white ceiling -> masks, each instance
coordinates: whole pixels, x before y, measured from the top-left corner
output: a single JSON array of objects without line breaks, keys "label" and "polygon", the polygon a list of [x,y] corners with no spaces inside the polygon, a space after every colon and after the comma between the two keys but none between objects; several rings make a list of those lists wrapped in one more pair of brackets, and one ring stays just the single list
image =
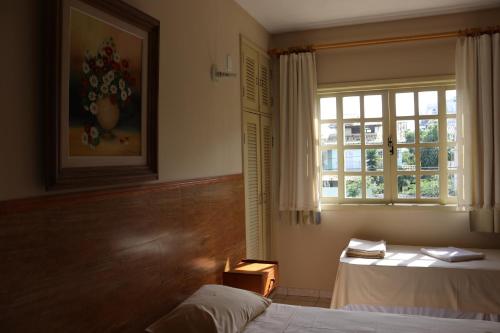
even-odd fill
[{"label": "white ceiling", "polygon": [[276,33],[309,29],[383,21],[460,12],[500,6],[500,0],[236,0],[242,7],[271,33]]}]

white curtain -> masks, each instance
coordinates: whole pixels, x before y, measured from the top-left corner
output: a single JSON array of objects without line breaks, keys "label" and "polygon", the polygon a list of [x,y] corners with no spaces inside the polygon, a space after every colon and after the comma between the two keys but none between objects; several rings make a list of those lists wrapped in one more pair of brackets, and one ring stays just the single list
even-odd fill
[{"label": "white curtain", "polygon": [[456,54],[457,110],[457,118],[459,153],[461,163],[458,176],[458,203],[459,207],[470,211],[471,231],[500,233],[500,33],[468,37],[462,37],[457,41]]},{"label": "white curtain", "polygon": [[282,217],[296,223],[319,223],[319,207],[316,123],[316,96],[317,86],[315,53],[306,52],[306,53],[280,55],[280,174],[279,207]]}]

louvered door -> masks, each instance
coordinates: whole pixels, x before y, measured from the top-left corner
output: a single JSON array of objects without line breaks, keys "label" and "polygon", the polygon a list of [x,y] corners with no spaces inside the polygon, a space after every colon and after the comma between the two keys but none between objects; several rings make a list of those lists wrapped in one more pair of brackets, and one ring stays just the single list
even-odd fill
[{"label": "louvered door", "polygon": [[267,114],[271,114],[272,99],[271,90],[271,73],[270,62],[269,58],[265,55],[261,54],[259,61],[259,108],[261,113]]},{"label": "louvered door", "polygon": [[242,51],[242,104],[245,109],[258,112],[259,110],[259,92],[258,87],[259,61],[259,55],[258,51],[246,44],[242,44],[241,53]]},{"label": "louvered door", "polygon": [[261,131],[260,135],[261,143],[261,159],[260,163],[261,171],[262,203],[262,209],[261,207],[262,214],[263,236],[263,253],[267,253],[268,243],[268,236],[270,235],[271,211],[271,163],[273,139],[272,132],[272,125],[271,118],[264,116],[260,116],[260,127]]},{"label": "louvered door", "polygon": [[262,204],[261,187],[261,170],[260,163],[261,159],[260,142],[260,131],[259,116],[255,114],[247,112],[243,112],[243,120],[244,142],[243,146],[244,164],[245,193],[246,229],[246,252],[247,258],[254,259],[261,259],[263,256],[263,238],[262,217],[261,202]]}]

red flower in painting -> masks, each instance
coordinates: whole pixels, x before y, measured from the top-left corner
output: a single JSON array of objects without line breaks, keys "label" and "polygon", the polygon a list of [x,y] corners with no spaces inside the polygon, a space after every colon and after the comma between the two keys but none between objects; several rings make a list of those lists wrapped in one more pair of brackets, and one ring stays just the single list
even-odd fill
[{"label": "red flower in painting", "polygon": [[110,95],[109,97],[112,104],[115,105],[116,105],[117,101],[116,95]]},{"label": "red flower in painting", "polygon": [[107,57],[103,57],[103,62],[106,67],[109,63],[109,59]]},{"label": "red flower in painting", "polygon": [[89,85],[89,81],[87,79],[83,79],[82,81],[82,85],[84,89],[88,89]]},{"label": "red flower in painting", "polygon": [[110,56],[113,54],[113,51],[111,47],[105,47],[104,50],[107,55]]},{"label": "red flower in painting", "polygon": [[96,64],[94,59],[90,59],[92,60],[88,60],[90,61],[88,62],[91,68],[94,69]]},{"label": "red flower in painting", "polygon": [[121,70],[120,69],[120,64],[116,62],[113,62],[112,65],[113,69],[117,71]]},{"label": "red flower in painting", "polygon": [[129,62],[127,60],[123,59],[121,63],[124,68],[128,68],[129,64]]}]

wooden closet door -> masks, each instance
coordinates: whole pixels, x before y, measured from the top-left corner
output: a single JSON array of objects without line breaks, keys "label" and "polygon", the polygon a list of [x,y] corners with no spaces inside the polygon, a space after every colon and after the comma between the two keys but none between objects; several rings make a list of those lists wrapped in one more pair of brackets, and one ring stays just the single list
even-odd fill
[{"label": "wooden closet door", "polygon": [[263,255],[263,249],[262,242],[263,238],[262,217],[261,162],[260,135],[261,130],[260,127],[259,116],[255,114],[247,112],[243,112],[243,129],[244,133],[243,158],[245,183],[246,225],[246,248],[247,258],[254,259],[261,259]]},{"label": "wooden closet door", "polygon": [[261,180],[262,192],[262,208],[263,242],[263,252],[265,256],[268,253],[271,221],[271,174],[273,138],[271,118],[264,116],[260,116],[260,127],[261,131],[260,135],[261,141],[261,174],[262,182]]},{"label": "wooden closet door", "polygon": [[242,52],[241,62],[242,61],[241,67],[242,83],[242,105],[244,109],[257,112],[259,111],[259,91],[258,87],[259,65],[259,55],[258,51],[243,42],[241,50]]},{"label": "wooden closet door", "polygon": [[261,113],[271,115],[272,105],[271,79],[271,67],[270,60],[265,54],[260,54],[259,63],[259,107]]}]

